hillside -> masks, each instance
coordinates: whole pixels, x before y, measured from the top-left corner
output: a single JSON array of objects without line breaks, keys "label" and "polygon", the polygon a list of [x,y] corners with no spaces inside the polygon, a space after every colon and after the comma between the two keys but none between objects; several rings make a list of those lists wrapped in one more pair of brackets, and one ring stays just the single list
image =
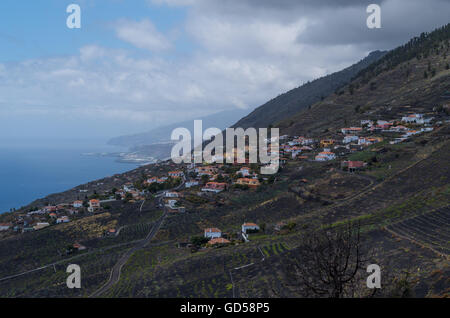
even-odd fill
[{"label": "hillside", "polygon": [[[426,34],[391,52],[354,76],[350,83],[316,103],[276,123],[288,137],[281,142],[283,159],[280,171],[274,176],[257,175],[257,186],[239,184],[246,170],[258,174],[259,164],[247,166],[237,164],[193,166],[188,164],[176,165],[170,161],[141,167],[132,171],[88,183],[65,192],[39,199],[18,211],[0,216],[0,223],[9,222],[18,228],[0,232],[0,297],[208,297],[223,298],[276,297],[327,297],[327,294],[314,294],[291,267],[297,264],[308,264],[316,260],[313,256],[305,254],[314,235],[338,232],[350,224],[360,224],[361,251],[365,256],[364,264],[350,289],[341,297],[448,297],[450,293],[450,168],[448,161],[450,154],[449,72],[450,34],[449,25],[432,33]],[[67,264],[79,264],[83,271],[82,288],[78,290],[67,289],[65,284]],[[382,270],[382,289],[374,291],[365,288],[367,264],[379,264]],[[300,143],[299,135],[311,138],[310,149],[302,149],[301,156],[293,154],[293,144]],[[357,141],[345,144],[343,127],[359,127]],[[222,243],[213,243],[204,238],[206,229],[220,231]],[[92,213],[86,207],[93,197],[104,201]],[[211,180],[228,185],[219,191],[208,191]],[[242,226],[250,223],[258,226],[259,230],[242,235]],[[34,230],[29,227],[43,221],[50,223],[45,229]],[[324,152],[323,138],[335,140],[328,151]],[[70,215],[70,222],[58,224],[55,218]],[[86,205],[73,210],[71,203],[77,199]],[[350,162],[361,164],[353,170],[342,164]],[[322,153],[335,156],[328,160],[318,160]],[[197,180],[198,184],[187,187],[185,180]],[[162,178],[182,172],[183,178]],[[164,198],[163,190],[171,190],[169,197]],[[45,211],[54,205],[54,215]],[[363,125],[361,119],[372,123]],[[78,251],[80,243],[86,248]]]},{"label": "hillside", "polygon": [[281,120],[289,117],[317,102],[324,98],[343,86],[349,83],[352,78],[361,71],[384,56],[387,52],[376,51],[371,53],[365,58],[353,65],[340,71],[323,77],[307,83],[299,87],[282,94],[257,108],[248,115],[237,122],[231,127],[240,127],[244,128],[253,127],[267,127],[276,123]]},{"label": "hillside", "polygon": [[330,135],[340,127],[348,127],[354,125],[358,125],[360,120],[370,117],[381,120],[390,118],[395,114],[425,113],[430,112],[446,100],[444,96],[450,89],[450,71],[448,67],[448,39],[450,35],[450,24],[429,34],[423,34],[419,37],[413,39],[406,44],[388,53],[382,58],[359,73],[348,85],[307,109],[302,110],[290,117],[285,117],[274,124],[285,133],[294,134]]}]

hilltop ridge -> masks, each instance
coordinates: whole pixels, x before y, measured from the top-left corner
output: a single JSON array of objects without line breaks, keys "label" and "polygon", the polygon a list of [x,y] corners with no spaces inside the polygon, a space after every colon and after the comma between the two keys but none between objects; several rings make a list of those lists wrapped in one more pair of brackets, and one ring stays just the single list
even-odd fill
[{"label": "hilltop ridge", "polygon": [[270,125],[274,125],[281,120],[289,117],[317,102],[326,97],[341,87],[347,84],[357,74],[364,69],[384,56],[387,53],[383,51],[374,51],[360,61],[340,71],[314,80],[289,91],[278,96],[269,101],[238,121],[231,127],[240,127],[245,128],[253,127],[257,128],[266,127]]}]

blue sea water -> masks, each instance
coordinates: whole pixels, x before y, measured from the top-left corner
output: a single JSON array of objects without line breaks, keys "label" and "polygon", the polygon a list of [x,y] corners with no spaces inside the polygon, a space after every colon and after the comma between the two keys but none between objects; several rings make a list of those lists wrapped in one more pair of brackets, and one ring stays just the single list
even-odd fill
[{"label": "blue sea water", "polygon": [[53,193],[64,191],[81,184],[118,173],[125,172],[134,169],[138,165],[117,162],[115,157],[97,156],[89,156],[83,154],[90,153],[116,152],[124,151],[126,149],[106,146],[100,142],[96,144],[92,142],[77,141],[57,142],[48,142],[44,143],[25,141],[7,142],[1,141],[0,146],[0,213],[7,212],[12,208],[17,208],[30,203],[34,200]]}]

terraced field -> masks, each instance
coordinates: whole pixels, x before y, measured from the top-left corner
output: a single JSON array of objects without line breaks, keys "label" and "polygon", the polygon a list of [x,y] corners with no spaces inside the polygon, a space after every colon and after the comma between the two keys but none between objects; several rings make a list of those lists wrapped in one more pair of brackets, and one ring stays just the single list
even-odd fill
[{"label": "terraced field", "polygon": [[418,244],[429,248],[438,253],[448,257],[450,253],[450,206],[446,207],[402,221],[386,227],[388,231],[402,238],[410,240]]},{"label": "terraced field", "polygon": [[281,254],[287,250],[288,250],[286,246],[282,243],[274,243],[274,244],[262,247],[261,250],[265,257],[268,257]]}]

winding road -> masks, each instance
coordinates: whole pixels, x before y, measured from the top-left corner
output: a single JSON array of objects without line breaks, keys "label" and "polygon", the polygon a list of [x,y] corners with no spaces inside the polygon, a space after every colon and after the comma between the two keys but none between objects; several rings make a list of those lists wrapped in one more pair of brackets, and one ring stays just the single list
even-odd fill
[{"label": "winding road", "polygon": [[[151,240],[155,237],[167,215],[167,210],[164,204],[164,211],[161,217],[157,221],[147,235],[146,238],[138,242],[135,246],[128,250],[124,253],[113,267],[111,271],[110,276],[107,282],[101,287],[88,297],[99,297],[104,294],[120,280],[121,271],[123,267],[134,253],[148,245]],[[165,191],[157,194],[156,197],[159,205],[161,204]],[[167,191],[178,190],[184,186],[185,180],[183,177],[183,182],[178,186],[171,190],[165,190]],[[145,202],[145,199],[140,208],[140,212],[141,212]]]},{"label": "winding road", "polygon": [[124,253],[113,267],[108,281],[100,288],[88,297],[99,297],[107,291],[120,280],[121,271],[123,266],[124,266],[132,255],[134,253],[139,250],[143,248],[152,240],[159,230],[167,214],[165,207],[164,212],[162,216],[158,220],[152,228],[144,240],[140,241],[132,248],[128,250]]}]

